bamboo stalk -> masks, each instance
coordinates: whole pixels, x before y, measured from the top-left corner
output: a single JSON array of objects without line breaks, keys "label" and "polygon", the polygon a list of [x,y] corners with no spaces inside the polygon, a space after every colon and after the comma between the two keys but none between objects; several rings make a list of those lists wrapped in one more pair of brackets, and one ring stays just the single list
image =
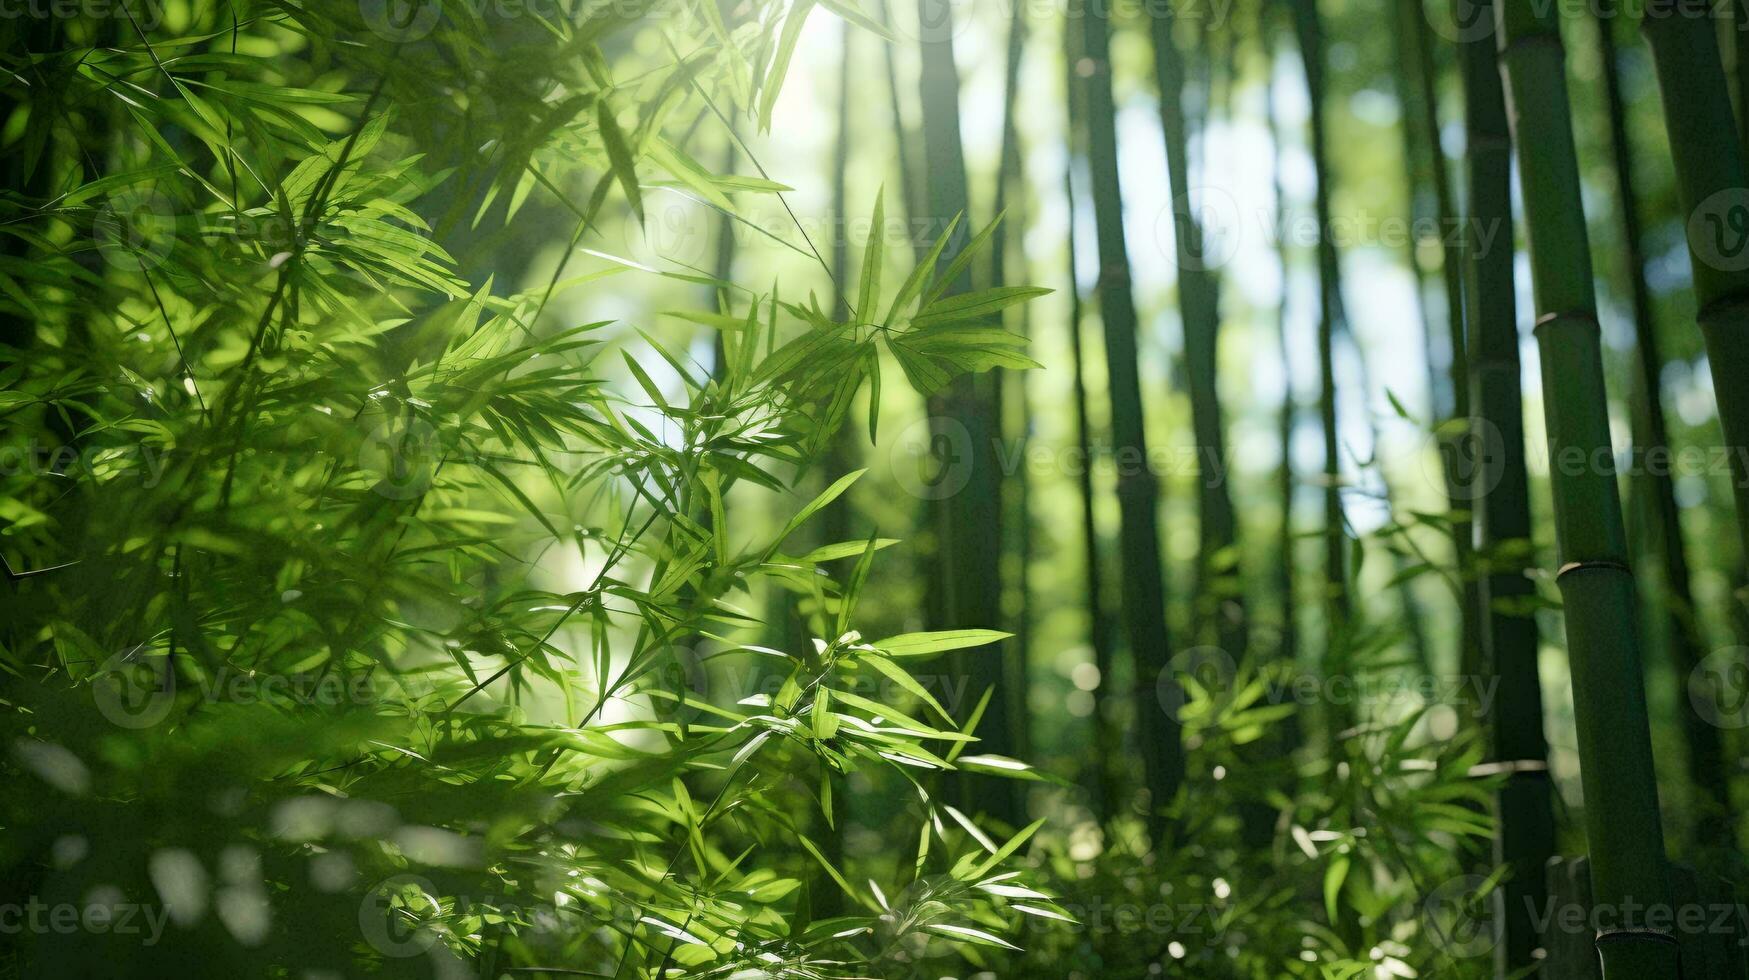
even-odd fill
[{"label": "bamboo stalk", "polygon": [[[1441,141],[1437,85],[1438,66],[1424,13],[1416,0],[1398,3],[1397,47],[1406,75],[1399,92],[1404,106],[1404,135],[1411,213],[1417,223],[1431,212],[1440,235],[1442,300],[1446,324],[1442,335],[1426,307],[1427,272],[1419,257],[1419,242],[1412,236],[1407,244],[1408,260],[1417,284],[1428,351],[1434,422],[1441,435],[1439,444],[1455,562],[1460,577],[1457,598],[1459,613],[1459,670],[1470,677],[1480,673],[1480,594],[1473,550],[1473,522],[1461,472],[1463,431],[1450,423],[1467,419],[1470,413],[1467,343],[1464,328],[1462,258],[1454,237],[1446,233],[1455,216],[1448,166]],[[1446,371],[1436,370],[1431,354],[1443,347]]]},{"label": "bamboo stalk", "polygon": [[[975,628],[1001,622],[1001,478],[996,442],[998,436],[992,378],[986,373],[959,376],[930,401],[930,414],[939,424],[962,426],[965,459],[941,459],[941,465],[962,468],[967,478],[964,487],[941,502],[937,509],[941,563],[940,587],[945,591],[941,628]],[[953,215],[969,215],[966,168],[960,130],[958,69],[955,63],[951,13],[930,0],[919,0],[919,22],[928,25],[920,42],[924,156],[929,220],[944,227]],[[978,690],[996,688],[978,730],[985,750],[1011,756],[1017,692],[1002,680],[1002,667],[1013,648],[1005,645],[951,657]],[[1017,826],[1021,812],[1021,795],[1017,781],[993,778],[956,780],[964,801],[1007,823]],[[940,259],[944,269],[968,243],[970,222],[962,219]],[[949,296],[971,289],[969,268],[948,285]]]},{"label": "bamboo stalk", "polygon": [[[1031,553],[1030,491],[1027,467],[1021,465],[1005,481],[1007,493],[1000,504],[1005,508],[1003,554],[1014,554],[1017,565],[1013,578],[1018,594],[1017,612],[1012,618],[1012,655],[1002,661],[1002,675],[1007,683],[1013,728],[1009,734],[1010,751],[1018,758],[1030,756],[1031,736],[1026,699],[1031,631],[1029,588]],[[1015,3],[1011,12],[1004,71],[1001,149],[999,154],[994,213],[1005,218],[990,244],[989,286],[1005,285],[1010,242],[1027,226],[1023,212],[1027,200],[1016,116],[1020,71],[1026,39],[1025,4]],[[1009,443],[1024,451],[1029,445],[1030,414],[1027,399],[1028,371],[991,370],[992,407],[997,433],[1006,436],[1010,430],[1010,415],[1015,415],[1019,437]],[[1019,333],[1026,335],[1030,310],[1024,306],[1004,313],[1019,318]],[[1017,205],[1010,207],[1010,189],[1021,189]],[[1016,397],[1010,412],[1007,394],[1011,386]]]},{"label": "bamboo stalk", "polygon": [[[1317,247],[1320,288],[1320,304],[1317,342],[1320,384],[1319,410],[1324,452],[1324,559],[1326,627],[1325,669],[1334,676],[1349,672],[1345,650],[1352,601],[1348,593],[1345,518],[1341,496],[1341,473],[1336,404],[1333,340],[1341,313],[1338,256],[1331,234],[1330,169],[1324,106],[1325,55],[1321,22],[1315,0],[1293,0],[1294,24],[1308,93],[1311,148],[1316,178],[1315,209],[1319,232]],[[1347,721],[1342,711],[1333,708],[1332,734],[1347,728]]]},{"label": "bamboo stalk", "polygon": [[[1635,593],[1614,469],[1592,271],[1557,17],[1553,9],[1529,0],[1502,0],[1496,11],[1512,135],[1517,146],[1545,396],[1559,570],[1556,578],[1564,603],[1595,901],[1620,913],[1627,903],[1669,905],[1670,895],[1635,617]],[[1674,937],[1645,928],[1623,930],[1619,916],[1596,936],[1605,980],[1673,980],[1680,975]]]},{"label": "bamboo stalk", "polygon": [[1066,234],[1069,318],[1067,326],[1070,340],[1076,447],[1082,460],[1090,461],[1076,469],[1085,589],[1087,631],[1099,682],[1092,692],[1093,710],[1091,719],[1096,757],[1088,761],[1092,791],[1102,823],[1117,815],[1120,783],[1111,761],[1118,758],[1120,740],[1111,723],[1110,698],[1114,664],[1112,620],[1106,608],[1105,574],[1100,552],[1092,470],[1092,430],[1086,381],[1088,366],[1083,343],[1084,306],[1078,272],[1077,198],[1074,178],[1076,162],[1084,144],[1079,106],[1080,87],[1073,76],[1081,41],[1074,30],[1064,30],[1065,93],[1068,111],[1065,116],[1067,160],[1063,176],[1064,201],[1067,212]]},{"label": "bamboo stalk", "polygon": [[[1624,244],[1623,254],[1632,313],[1639,383],[1636,387],[1636,460],[1669,453],[1670,440],[1662,400],[1661,378],[1664,361],[1656,332],[1651,295],[1645,273],[1645,255],[1633,165],[1633,155],[1611,18],[1594,18],[1599,37],[1618,210]],[[1665,639],[1680,691],[1701,662],[1704,645],[1698,622],[1673,479],[1667,468],[1642,465],[1651,487],[1651,501],[1657,520],[1658,556],[1663,568],[1663,583],[1668,602],[1664,611]],[[1678,698],[1679,723],[1687,748],[1688,773],[1694,790],[1702,798],[1693,809],[1696,839],[1708,847],[1726,844],[1729,837],[1729,790],[1719,730],[1696,713],[1687,698]]]},{"label": "bamboo stalk", "polygon": [[[1555,849],[1552,782],[1549,774],[1538,663],[1539,633],[1534,613],[1526,606],[1536,590],[1527,575],[1532,533],[1524,433],[1511,204],[1511,146],[1500,73],[1491,36],[1459,42],[1460,71],[1465,95],[1468,217],[1463,257],[1466,289],[1465,320],[1470,342],[1470,401],[1477,418],[1472,436],[1500,460],[1499,478],[1470,486],[1481,494],[1473,501],[1476,551],[1486,573],[1479,582],[1478,637],[1484,664],[1498,682],[1496,712],[1489,725],[1488,761],[1509,767],[1506,779],[1496,796],[1495,862],[1512,870],[1501,888],[1500,941],[1495,948],[1497,973],[1505,975],[1534,966],[1540,942],[1532,910],[1541,909],[1548,894],[1545,868]],[[1492,12],[1484,7],[1476,13],[1488,19]]]},{"label": "bamboo stalk", "polygon": [[[1229,489],[1225,431],[1217,381],[1219,279],[1209,265],[1202,231],[1193,209],[1184,93],[1184,54],[1173,37],[1176,20],[1170,4],[1161,4],[1149,18],[1172,203],[1171,208],[1176,248],[1178,297],[1194,434],[1201,471],[1198,482],[1199,552],[1194,593],[1197,597],[1196,621],[1213,621],[1215,642],[1235,658],[1242,656],[1248,643],[1237,551],[1237,518]],[[1206,638],[1201,627],[1194,628],[1198,642]]]},{"label": "bamboo stalk", "polygon": [[1150,794],[1148,821],[1157,834],[1165,829],[1161,811],[1174,802],[1183,780],[1184,764],[1179,721],[1159,704],[1159,688],[1175,688],[1176,682],[1165,674],[1171,650],[1166,620],[1165,587],[1157,514],[1159,496],[1156,478],[1148,466],[1137,355],[1137,318],[1130,283],[1130,267],[1123,230],[1109,47],[1111,27],[1103,16],[1086,11],[1068,16],[1070,30],[1080,18],[1084,48],[1077,70],[1085,75],[1083,93],[1100,271],[1096,290],[1104,332],[1111,405],[1112,449],[1118,462],[1117,494],[1120,512],[1121,597],[1124,623],[1135,668],[1137,725],[1146,784]]},{"label": "bamboo stalk", "polygon": [[[1277,539],[1276,588],[1281,606],[1281,632],[1277,649],[1277,660],[1291,667],[1296,664],[1299,650],[1298,615],[1295,557],[1297,540],[1294,524],[1294,507],[1298,484],[1293,461],[1292,440],[1297,427],[1299,408],[1293,386],[1294,370],[1289,335],[1291,257],[1284,237],[1277,236],[1275,252],[1282,287],[1274,315],[1277,350],[1283,378],[1282,396],[1277,415],[1277,434],[1281,455],[1276,478],[1277,503],[1280,515]],[[1274,24],[1268,4],[1258,10],[1258,31],[1265,57],[1264,111],[1271,147],[1271,197],[1279,223],[1286,213],[1286,193],[1282,182],[1283,164],[1282,140],[1273,91],[1274,66],[1276,58]],[[1300,721],[1296,713],[1283,721],[1286,730],[1278,744],[1288,752],[1299,745]]]},{"label": "bamboo stalk", "polygon": [[1749,554],[1749,375],[1749,172],[1742,143],[1719,136],[1736,131],[1711,8],[1661,4],[1642,17],[1641,28],[1651,47],[1664,108],[1679,197],[1685,215],[1699,323],[1711,366],[1719,415],[1729,456],[1738,516],[1738,530],[1745,554]]}]

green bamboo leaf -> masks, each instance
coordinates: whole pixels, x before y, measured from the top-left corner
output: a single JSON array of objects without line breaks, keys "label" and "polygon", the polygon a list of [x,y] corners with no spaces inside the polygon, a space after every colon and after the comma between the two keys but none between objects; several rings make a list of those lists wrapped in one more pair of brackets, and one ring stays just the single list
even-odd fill
[{"label": "green bamboo leaf", "polygon": [[869,231],[865,241],[857,304],[852,314],[861,319],[872,317],[874,303],[879,296],[884,245],[884,191],[877,193]]},{"label": "green bamboo leaf", "polygon": [[613,173],[624,190],[641,225],[645,219],[642,198],[635,167],[635,158],[615,115],[611,100],[604,94],[596,103],[598,128],[603,140]]},{"label": "green bamboo leaf", "polygon": [[774,57],[762,85],[759,112],[759,123],[761,132],[769,132],[772,111],[783,84],[798,40],[807,17],[814,5],[814,0],[796,0],[784,22]]},{"label": "green bamboo leaf", "polygon": [[986,645],[1010,638],[1013,634],[1005,632],[985,629],[960,629],[941,631],[900,634],[869,644],[893,657],[914,657],[952,650]]}]

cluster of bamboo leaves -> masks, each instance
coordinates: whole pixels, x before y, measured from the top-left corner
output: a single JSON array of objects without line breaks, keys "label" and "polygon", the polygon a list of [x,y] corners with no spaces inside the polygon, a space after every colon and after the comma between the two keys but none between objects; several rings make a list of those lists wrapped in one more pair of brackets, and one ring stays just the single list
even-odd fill
[{"label": "cluster of bamboo leaves", "polygon": [[[999,834],[936,801],[936,783],[958,769],[1037,778],[1022,762],[988,754],[906,671],[919,659],[1001,638],[987,629],[866,639],[856,631],[856,602],[885,538],[795,548],[795,532],[857,478],[839,473],[808,503],[790,496],[887,356],[925,393],[960,373],[1032,363],[992,317],[1038,289],[946,293],[990,233],[942,237],[909,274],[888,276],[872,235],[843,321],[807,300],[678,268],[660,273],[713,288],[717,308],[676,313],[719,332],[721,359],[708,365],[619,324],[567,322],[569,299],[654,270],[608,259],[590,240],[602,212],[669,185],[732,213],[740,200],[787,190],[769,179],[716,174],[686,153],[691,127],[769,116],[811,4],[611,4],[443,5],[435,22],[384,20],[383,4],[174,3],[151,25],[120,4],[111,17],[6,21],[5,193],[0,200],[0,406],[9,465],[0,482],[7,574],[0,636],[9,770],[4,861],[11,891],[82,904],[131,902],[168,910],[163,937],[24,935],[13,957],[39,971],[225,976],[529,970],[605,976],[888,976],[1000,946],[1016,918],[1063,919],[1063,909],[1007,867],[1038,825]],[[876,767],[900,773],[915,795],[906,820],[886,829],[891,860],[853,872],[832,842],[832,799],[849,773]],[[520,234],[555,229],[567,247],[545,280],[522,290],[492,277],[490,255]],[[778,650],[752,599],[773,587],[796,592],[812,642]],[[779,528],[737,521],[736,499],[756,493],[792,512]],[[893,705],[855,694],[857,677],[887,679],[906,695]],[[725,664],[771,683],[710,690]]]}]

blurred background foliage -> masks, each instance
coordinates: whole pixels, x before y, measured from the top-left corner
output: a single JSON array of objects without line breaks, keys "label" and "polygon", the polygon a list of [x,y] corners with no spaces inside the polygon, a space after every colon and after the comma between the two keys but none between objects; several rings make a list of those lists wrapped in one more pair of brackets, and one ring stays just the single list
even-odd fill
[{"label": "blurred background foliage", "polygon": [[[345,2],[141,0],[5,18],[0,287],[6,795],[6,969],[19,976],[103,976],[1450,977],[1496,975],[1484,922],[1498,774],[1481,767],[1493,679],[1468,656],[1462,559],[1437,431],[1451,416],[1445,272],[1463,229],[1430,184],[1467,155],[1451,17],[1441,1],[1326,0],[1319,92],[1307,89],[1303,1],[1201,0],[1098,7],[1110,64],[1084,56],[1084,5],[880,0]],[[1634,444],[1637,366],[1605,58],[1622,98],[1672,446],[1697,450],[1674,474],[1703,650],[1734,648],[1744,631],[1734,519],[1651,62],[1622,19],[1569,10],[1564,28],[1618,447]],[[1741,822],[1710,811],[1683,765],[1690,679],[1668,649],[1679,606],[1651,557],[1641,564],[1647,680],[1667,832],[1675,856],[1736,875]],[[1517,549],[1532,578],[1560,854],[1584,853],[1576,741],[1553,566],[1540,379],[1520,272],[1533,538]],[[1147,434],[1168,649],[1137,652],[1125,623],[1124,412]],[[1226,448],[1197,436],[1184,269],[1210,273],[1219,312],[1213,368]],[[1134,295],[1140,404],[1124,406],[1098,325],[1113,282]],[[1321,185],[1344,281],[1329,391],[1319,381]],[[1344,577],[1325,580],[1323,397],[1334,417]],[[1163,130],[1176,113],[1203,250],[1186,264]],[[1148,739],[1163,717],[1182,727],[1182,792],[1157,799]],[[1635,552],[1654,556],[1660,527],[1646,468],[1624,480]],[[1110,79],[1116,184],[1090,155],[1089,85]],[[1108,262],[1094,200],[1120,186],[1127,264]],[[1231,541],[1211,550],[1204,507],[1216,484],[1232,499]],[[1160,18],[1182,98],[1161,102]],[[1312,106],[1323,107],[1328,160],[1313,152]]]}]

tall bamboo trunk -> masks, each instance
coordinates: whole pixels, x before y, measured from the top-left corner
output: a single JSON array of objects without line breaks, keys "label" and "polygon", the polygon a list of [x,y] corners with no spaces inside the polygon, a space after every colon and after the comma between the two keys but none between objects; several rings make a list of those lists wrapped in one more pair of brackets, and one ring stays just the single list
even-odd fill
[{"label": "tall bamboo trunk", "polygon": [[[1104,335],[1111,404],[1112,451],[1118,464],[1117,490],[1120,513],[1121,598],[1124,623],[1135,668],[1136,723],[1149,800],[1149,822],[1157,834],[1165,829],[1161,811],[1172,804],[1184,779],[1184,762],[1179,719],[1162,709],[1161,696],[1171,696],[1178,684],[1165,672],[1171,652],[1166,619],[1165,586],[1157,513],[1160,498],[1155,475],[1148,466],[1137,355],[1137,317],[1131,292],[1129,260],[1123,230],[1109,46],[1111,28],[1103,15],[1079,15],[1083,33],[1084,110],[1100,269],[1097,294]],[[1073,30],[1077,16],[1070,16],[1068,26]]]},{"label": "tall bamboo trunk", "polygon": [[[896,60],[896,44],[882,43],[884,77],[888,93],[897,169],[899,178],[902,212],[914,255],[921,259],[933,243],[933,235],[917,233],[913,225],[926,211],[917,183],[910,128],[906,120],[898,82]],[[890,14],[886,0],[875,0],[880,25],[890,29]]]},{"label": "tall bamboo trunk", "polygon": [[[1461,429],[1452,422],[1470,417],[1468,353],[1463,316],[1462,258],[1455,238],[1449,234],[1455,215],[1448,165],[1442,144],[1437,89],[1439,66],[1425,15],[1417,3],[1396,4],[1398,49],[1405,76],[1400,93],[1404,106],[1404,134],[1411,213],[1418,229],[1422,220],[1431,217],[1440,239],[1443,333],[1426,308],[1426,270],[1419,257],[1419,241],[1412,235],[1408,242],[1408,257],[1423,307],[1423,327],[1427,341],[1434,420],[1439,430],[1443,480],[1451,519],[1451,537],[1458,574],[1459,640],[1458,670],[1471,677],[1480,672],[1480,592],[1476,577],[1470,502],[1462,485]],[[1434,369],[1432,354],[1444,353],[1445,372]]]},{"label": "tall bamboo trunk", "polygon": [[[1010,655],[1003,663],[1012,714],[1011,749],[1017,757],[1030,757],[1031,735],[1027,700],[1031,633],[1030,574],[1032,549],[1028,468],[1023,464],[1014,468],[1005,480],[1003,554],[1014,556],[1014,574],[1004,581],[1004,594],[1016,598],[1010,628],[1014,634]],[[997,216],[1023,209],[1027,200],[1016,114],[1020,72],[1026,38],[1026,5],[1017,3],[1012,6],[1005,62],[1001,137],[994,211]],[[997,431],[1013,452],[1026,452],[1030,442],[1030,414],[1027,396],[1028,371],[1009,372],[999,368],[992,371]],[[1028,226],[1021,213],[1008,216],[991,241],[988,286],[1006,285],[1011,242]],[[1028,333],[1030,310],[1025,304],[1004,314],[1016,318],[1021,335]],[[1011,207],[1010,190],[1021,190],[1016,207]]]},{"label": "tall bamboo trunk", "polygon": [[1080,86],[1073,71],[1078,61],[1082,39],[1065,25],[1064,38],[1065,94],[1069,110],[1065,116],[1067,160],[1063,176],[1064,201],[1069,219],[1066,232],[1069,318],[1067,326],[1071,352],[1075,437],[1080,465],[1075,467],[1084,570],[1087,634],[1099,680],[1092,692],[1093,708],[1091,719],[1095,757],[1089,760],[1087,777],[1102,825],[1119,813],[1119,770],[1110,763],[1119,758],[1121,740],[1112,723],[1111,698],[1114,658],[1113,621],[1106,608],[1105,574],[1100,552],[1093,478],[1094,451],[1086,379],[1089,368],[1083,342],[1084,306],[1078,274],[1079,257],[1074,169],[1084,146]]},{"label": "tall bamboo trunk", "polygon": [[[1662,399],[1661,379],[1664,361],[1656,332],[1651,295],[1645,273],[1645,256],[1627,120],[1611,17],[1595,18],[1599,37],[1618,207],[1624,244],[1623,256],[1631,306],[1639,381],[1636,393],[1636,458],[1648,484],[1656,522],[1657,556],[1662,565],[1666,601],[1662,619],[1678,692],[1685,690],[1703,655],[1704,642],[1699,625],[1672,474],[1657,458],[1668,458],[1670,443]],[[1687,698],[1676,698],[1686,747],[1690,782],[1700,798],[1692,809],[1696,840],[1708,847],[1729,846],[1729,789],[1719,730],[1696,712]]]},{"label": "tall bamboo trunk", "polygon": [[[1217,383],[1218,321],[1218,279],[1210,264],[1192,200],[1185,99],[1184,55],[1174,37],[1175,16],[1169,3],[1159,5],[1149,19],[1171,193],[1179,306],[1198,465],[1199,553],[1194,589],[1196,623],[1212,622],[1214,641],[1235,658],[1243,656],[1247,643],[1237,548],[1237,520],[1230,491],[1224,425]],[[1195,636],[1199,642],[1208,638],[1198,625]]]},{"label": "tall bamboo trunk", "polygon": [[[1498,686],[1495,715],[1486,719],[1490,764],[1505,768],[1506,780],[1497,794],[1494,860],[1511,869],[1499,892],[1497,971],[1502,976],[1533,966],[1539,942],[1534,912],[1543,908],[1547,893],[1544,869],[1555,848],[1552,780],[1548,770],[1538,663],[1539,635],[1535,615],[1526,605],[1536,594],[1527,575],[1532,536],[1528,473],[1526,461],[1514,263],[1514,233],[1511,206],[1511,146],[1500,73],[1491,36],[1459,42],[1460,71],[1465,98],[1467,209],[1464,262],[1471,398],[1474,415],[1469,436],[1481,459],[1498,458],[1500,474],[1470,473],[1464,483],[1472,497],[1477,552],[1486,574],[1480,581],[1478,638],[1485,666]],[[1477,12],[1486,24],[1493,14],[1484,4]]]},{"label": "tall bamboo trunk", "polygon": [[[840,28],[840,53],[836,82],[836,123],[832,160],[829,224],[832,236],[829,252],[832,281],[832,316],[839,321],[849,318],[849,254],[847,172],[851,151],[850,97],[853,25],[846,21]],[[825,449],[824,471],[819,474],[820,489],[852,470],[856,424],[847,421],[830,439]],[[835,867],[844,867],[844,823],[848,814],[848,793],[838,792],[831,795],[831,818],[826,826],[817,828],[827,860]],[[823,543],[836,543],[853,539],[851,500],[841,497],[827,505],[820,517]],[[823,872],[814,874],[810,890],[815,920],[844,914],[843,892]],[[874,248],[881,245],[877,237]]]},{"label": "tall bamboo trunk", "polygon": [[[1299,409],[1294,390],[1294,370],[1289,333],[1291,263],[1286,237],[1276,235],[1275,250],[1281,285],[1275,316],[1277,351],[1284,383],[1277,415],[1277,434],[1281,455],[1276,476],[1277,504],[1280,516],[1277,539],[1276,589],[1281,607],[1277,659],[1290,670],[1297,662],[1299,647],[1296,562],[1297,540],[1293,521],[1298,484],[1294,467],[1292,442],[1297,426]],[[1258,34],[1265,58],[1264,112],[1271,148],[1271,196],[1278,224],[1284,222],[1287,209],[1286,194],[1282,181],[1283,167],[1282,140],[1273,93],[1276,23],[1268,3],[1258,9]],[[1297,714],[1283,721],[1284,731],[1276,744],[1286,753],[1299,746],[1300,720]]]},{"label": "tall bamboo trunk", "polygon": [[1642,30],[1652,49],[1687,233],[1700,330],[1705,341],[1736,497],[1739,533],[1745,555],[1749,553],[1749,381],[1749,174],[1742,143],[1721,136],[1736,131],[1711,8],[1704,6],[1659,4],[1642,19]]},{"label": "tall bamboo trunk", "polygon": [[1732,5],[1733,13],[1730,35],[1733,42],[1733,79],[1736,101],[1739,144],[1749,153],[1749,0],[1734,0]]},{"label": "tall bamboo trunk", "polygon": [[[1635,619],[1635,593],[1614,470],[1594,286],[1557,16],[1553,9],[1530,0],[1502,0],[1496,11],[1512,134],[1517,146],[1543,379],[1559,567],[1556,579],[1564,604],[1595,902],[1620,911],[1629,902],[1665,906],[1671,901]],[[1674,980],[1679,974],[1677,946],[1671,936],[1646,929],[1624,930],[1618,923],[1601,930],[1596,941],[1605,980]]]},{"label": "tall bamboo trunk", "polygon": [[[1326,633],[1325,670],[1334,675],[1348,673],[1346,634],[1352,606],[1347,586],[1345,517],[1341,497],[1341,467],[1337,421],[1333,343],[1340,315],[1338,254],[1331,233],[1330,171],[1323,99],[1325,92],[1325,56],[1320,16],[1314,0],[1292,0],[1294,26],[1308,93],[1311,149],[1316,177],[1315,214],[1319,229],[1317,248],[1320,288],[1319,324],[1317,342],[1320,381],[1319,408],[1324,454],[1324,560]],[[1343,709],[1332,705],[1331,734],[1345,730],[1348,719]]]},{"label": "tall bamboo trunk", "polygon": [[[964,454],[964,458],[943,457],[937,464],[958,469],[967,477],[964,488],[939,502],[941,560],[939,585],[945,592],[940,628],[978,628],[1001,623],[1001,484],[997,446],[998,433],[993,378],[987,373],[962,375],[930,401],[931,424],[945,431],[951,454]],[[919,21],[925,25],[921,47],[921,97],[929,217],[942,223],[958,213],[969,216],[966,171],[959,122],[959,83],[952,38],[952,13],[935,0],[919,0]],[[976,691],[995,688],[978,730],[983,750],[1010,756],[1019,692],[1003,681],[1003,665],[1013,652],[1010,643],[950,658]],[[1018,781],[987,777],[956,780],[964,801],[1011,825],[1023,815]],[[941,259],[944,268],[967,245],[970,220],[962,220]],[[948,285],[949,296],[971,289],[969,271]]]}]

